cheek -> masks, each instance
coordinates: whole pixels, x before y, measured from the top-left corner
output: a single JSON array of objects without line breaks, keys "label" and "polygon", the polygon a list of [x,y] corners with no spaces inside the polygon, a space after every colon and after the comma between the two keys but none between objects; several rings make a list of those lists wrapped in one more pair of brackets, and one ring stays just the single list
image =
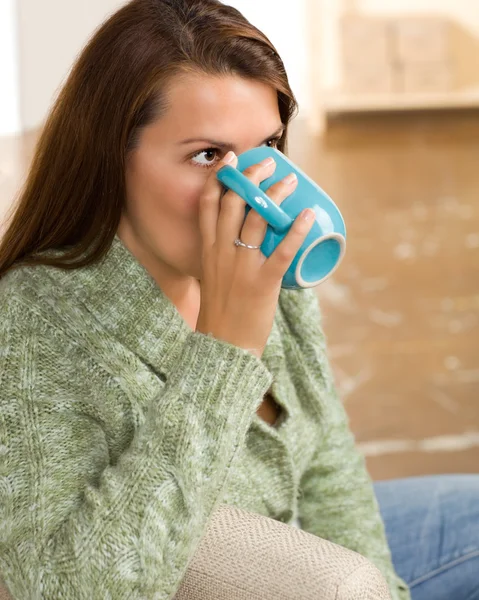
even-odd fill
[{"label": "cheek", "polygon": [[178,213],[182,215],[186,218],[194,217],[198,213],[200,197],[205,185],[206,177],[188,173],[183,173],[177,178],[169,178],[168,184],[165,188],[165,192],[170,201],[175,207]]},{"label": "cheek", "polygon": [[199,167],[193,167],[189,166],[184,168],[175,180],[171,182],[170,189],[170,193],[175,193],[181,206],[181,210],[184,215],[188,217],[196,217],[199,209],[200,198],[203,191],[210,172],[209,169],[203,169]]},{"label": "cheek", "polygon": [[133,201],[137,212],[142,213],[142,217],[155,215],[168,216],[172,218],[186,219],[195,218],[198,210],[200,196],[204,188],[208,176],[202,169],[183,165],[179,167],[170,164],[161,166],[157,164],[155,169],[148,168],[136,169],[127,182],[128,195]]},{"label": "cheek", "polygon": [[208,177],[209,170],[183,164],[178,166],[170,164],[158,169],[150,176],[150,187],[156,191],[157,202],[165,209],[180,217],[189,218],[195,217],[198,210],[200,197]]}]

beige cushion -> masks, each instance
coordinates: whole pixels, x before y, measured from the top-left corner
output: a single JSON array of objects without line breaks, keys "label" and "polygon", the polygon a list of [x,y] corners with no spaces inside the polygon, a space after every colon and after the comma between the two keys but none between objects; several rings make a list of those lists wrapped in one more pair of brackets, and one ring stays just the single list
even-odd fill
[{"label": "beige cushion", "polygon": [[11,597],[5,587],[3,586],[1,580],[0,582],[0,600],[10,600],[11,598]]},{"label": "beige cushion", "polygon": [[220,505],[211,517],[205,533],[189,566],[174,600],[391,600],[385,580],[377,568],[368,560],[356,553],[284,523],[228,505]]},{"label": "beige cushion", "polygon": [[[281,522],[228,505],[220,505],[210,519],[203,537],[188,567],[174,600],[390,600],[390,596],[384,579],[378,569],[365,558],[354,552]],[[0,587],[0,600],[10,600],[10,595]]]}]

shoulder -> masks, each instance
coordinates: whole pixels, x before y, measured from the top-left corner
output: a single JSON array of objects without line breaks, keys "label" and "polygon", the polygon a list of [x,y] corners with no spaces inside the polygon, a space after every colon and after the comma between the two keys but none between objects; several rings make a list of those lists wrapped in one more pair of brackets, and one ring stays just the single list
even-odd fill
[{"label": "shoulder", "polygon": [[11,306],[11,303],[18,304],[23,296],[28,296],[28,289],[31,288],[32,279],[35,280],[38,270],[43,267],[21,266],[9,270],[0,280],[0,297],[1,305],[7,307]]},{"label": "shoulder", "polygon": [[38,276],[38,267],[20,267],[9,271],[0,281],[0,305],[2,309],[0,313],[0,340],[6,336],[9,332],[16,332],[21,333],[21,330],[25,328],[31,329],[31,320],[34,306],[39,303],[39,297],[36,282],[41,280]]},{"label": "shoulder", "polygon": [[0,312],[0,404],[2,408],[26,406],[31,400],[38,406],[46,406],[50,412],[59,407],[86,406],[92,399],[113,397],[117,403],[124,400],[121,383],[109,362],[109,355],[98,350],[93,326],[87,311],[49,276],[52,267],[43,266],[23,267],[10,271],[0,282],[0,305],[6,309]]},{"label": "shoulder", "polygon": [[15,311],[22,306],[31,307],[44,306],[44,299],[54,297],[61,292],[53,273],[59,269],[46,265],[23,265],[12,269],[0,279],[0,305]]},{"label": "shoulder", "polygon": [[65,349],[74,346],[80,346],[78,342],[83,337],[77,333],[89,330],[88,316],[59,282],[54,273],[59,269],[45,265],[27,266],[23,265],[8,272],[0,281],[0,354],[0,358],[4,367],[13,367],[16,358],[19,368],[23,368],[34,363],[38,358],[49,353],[52,361],[60,356],[66,361]]},{"label": "shoulder", "polygon": [[43,265],[27,266],[23,265],[9,271],[0,281],[0,305],[2,309],[0,316],[0,338],[8,332],[14,332],[20,335],[24,334],[33,333],[37,326],[43,321],[49,321],[55,303],[62,292],[49,273],[54,268]]}]

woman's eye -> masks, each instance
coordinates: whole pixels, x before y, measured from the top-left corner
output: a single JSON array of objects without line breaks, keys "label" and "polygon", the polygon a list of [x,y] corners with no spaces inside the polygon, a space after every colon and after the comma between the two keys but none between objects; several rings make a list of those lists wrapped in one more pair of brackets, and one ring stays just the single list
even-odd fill
[{"label": "woman's eye", "polygon": [[273,147],[276,147],[279,142],[281,138],[280,137],[278,138],[272,138],[272,139],[267,142],[273,142]]},{"label": "woman's eye", "polygon": [[[192,160],[195,165],[202,167],[209,167],[214,165],[216,161],[210,162],[209,159],[217,153],[217,150],[213,148],[209,148],[209,149],[202,150],[194,155],[191,160]],[[206,155],[206,161],[204,162],[200,162],[202,161],[197,162],[197,161],[193,159],[202,155]]]},{"label": "woman's eye", "polygon": [[[190,158],[195,166],[198,166],[204,168],[208,168],[215,165],[220,159],[217,155],[221,151],[217,148],[208,148],[200,151]],[[281,138],[281,137],[273,138],[268,140],[267,144],[273,143],[273,146],[269,147],[277,147],[277,146]],[[203,154],[203,160],[196,160],[198,156],[200,158]],[[216,156],[218,160],[214,160]]]}]

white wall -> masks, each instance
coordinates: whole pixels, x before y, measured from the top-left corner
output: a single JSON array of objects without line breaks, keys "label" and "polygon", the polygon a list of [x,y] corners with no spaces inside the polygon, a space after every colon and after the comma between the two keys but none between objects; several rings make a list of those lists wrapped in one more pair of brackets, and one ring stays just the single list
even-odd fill
[{"label": "white wall", "polygon": [[[21,102],[21,117],[23,128],[27,130],[38,127],[44,119],[77,54],[84,45],[90,35],[108,15],[123,4],[123,0],[83,0],[79,2],[60,0],[16,0],[18,5]],[[296,0],[292,11],[290,0],[225,0],[226,4],[234,6],[267,35],[277,48],[285,63],[291,86],[299,102],[301,117],[309,108],[308,52],[304,33],[306,24],[306,0]],[[11,2],[15,0],[0,0]]]},{"label": "white wall", "polygon": [[18,84],[18,74],[19,66],[18,62],[17,43],[16,4],[15,0],[0,0],[0,135],[11,135],[19,132],[21,128],[20,117],[20,104]]},{"label": "white wall", "polygon": [[291,87],[299,103],[299,117],[304,118],[311,109],[311,92],[309,70],[309,59],[308,42],[306,34],[308,25],[307,20],[307,0],[222,0],[227,4],[235,7],[254,25],[264,33],[276,47],[285,65]]},{"label": "white wall", "polygon": [[[124,0],[82,0],[76,3],[69,0],[0,0],[0,84],[2,88],[0,96],[0,132],[18,129],[20,119],[24,129],[36,128],[42,123],[61,84],[67,75],[75,57],[92,33],[108,15],[122,5]],[[266,34],[277,48],[285,63],[291,85],[300,105],[300,117],[307,117],[312,109],[310,63],[308,28],[313,28],[320,40],[323,60],[316,70],[325,87],[334,87],[340,76],[336,31],[334,25],[335,17],[345,5],[373,13],[405,13],[438,12],[459,20],[467,28],[479,35],[479,0],[222,0],[241,11],[249,20]],[[15,48],[14,5],[18,4],[19,33],[18,37],[20,65],[17,69]],[[309,2],[316,2],[322,6],[322,18],[312,23],[308,15]],[[14,83],[18,76],[21,89],[21,111],[18,117],[18,90]]]},{"label": "white wall", "polygon": [[23,128],[27,130],[38,127],[43,121],[61,84],[69,72],[75,58],[91,34],[109,14],[124,3],[120,0],[83,0],[76,2],[69,0],[16,0],[18,5],[21,105],[21,117]]}]

